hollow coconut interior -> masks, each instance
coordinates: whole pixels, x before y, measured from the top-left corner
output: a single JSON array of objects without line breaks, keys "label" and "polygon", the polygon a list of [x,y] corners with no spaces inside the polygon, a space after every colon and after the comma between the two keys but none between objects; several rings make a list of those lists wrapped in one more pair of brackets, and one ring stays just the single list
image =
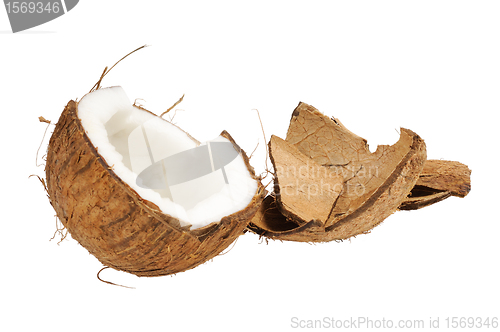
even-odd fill
[{"label": "hollow coconut interior", "polygon": [[87,135],[98,152],[118,177],[136,191],[139,196],[157,205],[162,212],[178,219],[182,227],[191,225],[191,229],[201,228],[224,217],[243,209],[250,203],[257,190],[257,182],[250,173],[241,154],[227,138],[220,136],[208,142],[200,143],[178,127],[160,117],[133,105],[121,87],[112,87],[97,90],[84,96],[78,104],[78,116]]}]

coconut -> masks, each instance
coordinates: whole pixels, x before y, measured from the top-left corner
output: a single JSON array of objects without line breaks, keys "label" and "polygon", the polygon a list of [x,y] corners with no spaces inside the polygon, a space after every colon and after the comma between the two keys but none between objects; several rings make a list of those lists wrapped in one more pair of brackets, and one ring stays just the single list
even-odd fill
[{"label": "coconut", "polygon": [[[274,239],[309,242],[321,242],[346,239],[359,234],[366,233],[396,211],[415,185],[423,168],[426,157],[426,149],[424,141],[413,131],[402,128],[398,142],[391,146],[381,145],[372,154],[368,148],[367,141],[351,132],[337,119],[327,117],[311,106],[301,102],[293,112],[286,140],[272,139],[269,144],[270,157],[274,167],[275,188],[273,195],[269,196],[253,219],[249,228],[256,233]],[[292,169],[302,181],[309,181],[309,185],[302,185],[301,190],[290,191],[289,176]],[[299,210],[286,202],[302,201]]]},{"label": "coconut", "polygon": [[244,153],[225,130],[214,140],[202,144],[173,124],[136,105],[132,105],[121,86],[94,90],[78,102],[71,100],[66,106],[58,121],[49,143],[45,172],[50,202],[64,226],[73,237],[105,266],[140,276],[158,276],[178,273],[197,266],[218,255],[242,234],[261,203],[266,192]]}]

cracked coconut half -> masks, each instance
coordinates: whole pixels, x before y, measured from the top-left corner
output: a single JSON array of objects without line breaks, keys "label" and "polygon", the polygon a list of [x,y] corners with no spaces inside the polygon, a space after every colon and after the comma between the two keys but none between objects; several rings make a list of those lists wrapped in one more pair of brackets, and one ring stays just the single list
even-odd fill
[{"label": "cracked coconut half", "polygon": [[249,221],[257,211],[265,192],[244,151],[239,148],[228,133],[224,132],[214,140],[202,144],[173,124],[131,103],[121,87],[97,89],[83,97],[79,102],[70,101],[62,113],[50,140],[47,156],[46,173],[49,197],[58,217],[72,236],[104,265],[140,276],[158,276],[181,272],[194,267],[218,255],[243,233]]}]

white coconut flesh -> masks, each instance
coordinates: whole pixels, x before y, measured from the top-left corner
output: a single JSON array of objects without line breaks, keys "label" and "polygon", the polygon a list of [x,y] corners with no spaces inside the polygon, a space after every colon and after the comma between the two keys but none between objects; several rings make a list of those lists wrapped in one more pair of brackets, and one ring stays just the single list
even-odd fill
[{"label": "white coconut flesh", "polygon": [[[182,226],[191,225],[191,229],[200,228],[243,209],[252,201],[257,189],[257,182],[249,172],[241,154],[234,148],[229,140],[221,136],[208,142],[202,143],[198,142],[172,123],[132,105],[122,87],[112,87],[97,90],[84,96],[78,104],[78,116],[87,135],[98,152],[121,180],[125,182],[143,198],[157,205],[162,212],[180,220]],[[223,158],[218,159],[222,152]]]}]

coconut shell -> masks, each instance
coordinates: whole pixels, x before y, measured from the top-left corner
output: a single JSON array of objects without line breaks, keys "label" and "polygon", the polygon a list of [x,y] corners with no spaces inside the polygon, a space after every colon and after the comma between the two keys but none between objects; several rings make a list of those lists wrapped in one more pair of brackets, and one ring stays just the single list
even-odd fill
[{"label": "coconut shell", "polygon": [[[283,204],[279,194],[284,188],[280,185],[280,173],[275,171],[275,192],[254,217],[249,228],[256,233],[275,239],[308,242],[321,242],[344,239],[367,232],[397,210],[417,181],[426,159],[426,149],[424,141],[416,134],[410,130],[402,128],[399,141],[391,146],[379,146],[374,154],[369,151],[366,140],[354,134],[342,125],[338,119],[330,119],[311,106],[301,102],[293,113],[286,139],[288,143],[296,148],[297,153],[302,154],[321,167],[342,177],[343,190],[332,204],[325,204],[320,207],[322,211],[321,215],[327,214],[328,218],[324,222],[319,218],[312,218],[302,223],[297,221],[301,219],[297,213]],[[298,226],[284,230],[276,225],[280,219],[273,217],[272,221],[264,221],[270,213],[275,216],[277,209],[290,221]],[[284,166],[274,156],[281,147],[270,141],[270,155],[275,170]],[[311,215],[307,210],[303,215]]]},{"label": "coconut shell", "polygon": [[[209,225],[195,230],[180,227],[178,220],[164,213],[154,204],[142,198],[113,172],[112,165],[108,165],[98,152],[88,137],[78,117],[78,103],[70,100],[62,113],[50,140],[47,156],[46,171],[47,186],[50,202],[56,212],[58,217],[74,239],[106,266],[140,276],[157,276],[173,274],[190,269],[211,259],[219,254],[244,232],[249,221],[256,212],[265,194],[265,190],[255,174],[244,151],[240,150],[249,171],[258,183],[258,189],[249,205],[244,209]],[[239,149],[226,131],[221,134],[226,137]]]},{"label": "coconut shell", "polygon": [[463,198],[470,192],[471,188],[471,179],[470,181],[471,170],[465,165],[459,162],[454,161],[436,160],[427,160],[416,184],[410,193],[408,197],[404,200],[399,208],[402,210],[413,210],[428,206],[443,200],[449,197],[454,196]]},{"label": "coconut shell", "polygon": [[281,212],[289,219],[300,225],[314,219],[325,225],[330,215],[331,208],[337,200],[343,188],[343,177],[320,165],[310,158],[299,152],[296,147],[278,137],[273,135],[269,144],[271,160],[275,168],[275,178],[274,189],[278,202],[278,206],[282,207]]}]

